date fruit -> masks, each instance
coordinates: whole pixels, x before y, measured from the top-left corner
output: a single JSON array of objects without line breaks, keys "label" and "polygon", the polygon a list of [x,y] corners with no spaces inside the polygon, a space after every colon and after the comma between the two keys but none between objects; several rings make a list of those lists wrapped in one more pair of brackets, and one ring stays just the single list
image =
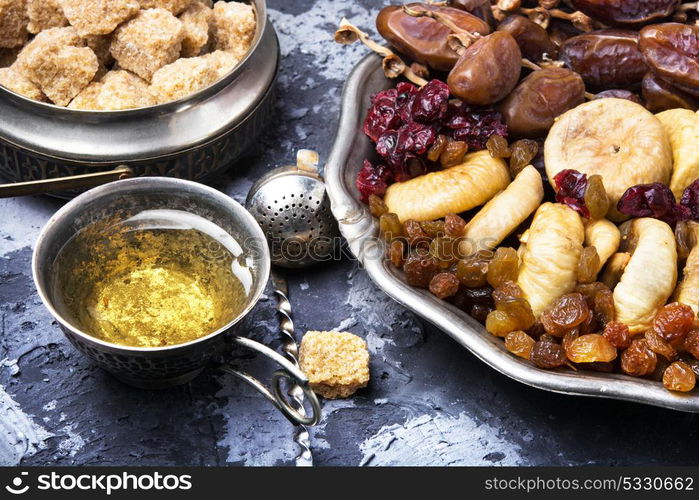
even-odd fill
[{"label": "date fruit", "polygon": [[699,98],[699,26],[676,23],[665,23],[645,27],[640,32],[639,47],[647,64],[654,73],[672,85]]},{"label": "date fruit", "polygon": [[[380,35],[399,52],[414,60],[427,65],[436,70],[448,71],[458,62],[459,56],[447,43],[447,38],[452,32],[449,28],[437,21],[428,17],[414,17],[407,14],[402,10],[402,6],[392,6],[384,7],[379,13],[376,19],[376,26]],[[490,28],[486,22],[470,13],[459,9],[420,3],[412,3],[407,6],[414,10],[426,10],[438,12],[465,30],[486,35],[490,32]]]},{"label": "date fruit", "polygon": [[479,39],[463,51],[458,61],[448,76],[447,82],[451,93],[463,100],[466,104],[480,106],[487,106],[499,101],[509,94],[516,86],[520,76],[522,55],[516,41],[508,32],[497,31],[492,34]]},{"label": "date fruit", "polygon": [[699,100],[696,98],[674,87],[669,83],[660,78],[652,72],[648,72],[645,76],[642,82],[642,95],[646,108],[653,113],[658,113],[666,110],[680,108],[695,110],[699,107]]},{"label": "date fruit", "polygon": [[511,137],[535,138],[545,136],[557,117],[583,103],[585,99],[585,86],[581,77],[573,71],[563,68],[550,67],[535,71],[526,77],[503,102],[500,106],[500,110],[505,120]]},{"label": "date fruit", "polygon": [[614,29],[616,30],[600,30],[584,34],[568,39],[560,48],[559,57],[569,68],[581,75],[585,83],[590,89],[597,90],[632,87],[640,83],[648,69],[638,45],[639,36],[635,31]]},{"label": "date fruit", "polygon": [[635,93],[631,91],[622,89],[610,89],[597,93],[594,98],[595,99],[611,98],[624,99],[631,101],[638,104],[642,104],[640,97]]},{"label": "date fruit", "polygon": [[680,0],[572,0],[572,5],[577,9],[596,20],[608,25],[623,26],[638,25],[669,16],[679,4]]},{"label": "date fruit", "polygon": [[493,24],[494,21],[491,8],[490,0],[451,0],[448,6],[468,12],[480,18],[489,24]]},{"label": "date fruit", "polygon": [[551,40],[546,30],[526,17],[518,15],[512,15],[505,18],[497,27],[497,31],[505,31],[509,33],[513,36],[520,48],[522,56],[532,61],[541,61],[546,53],[550,59],[556,59],[558,50],[557,47]]}]

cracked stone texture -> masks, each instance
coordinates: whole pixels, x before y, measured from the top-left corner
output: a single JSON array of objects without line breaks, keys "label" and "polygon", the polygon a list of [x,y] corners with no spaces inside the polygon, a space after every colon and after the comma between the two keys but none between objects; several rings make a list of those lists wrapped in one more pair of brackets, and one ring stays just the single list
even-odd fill
[{"label": "cracked stone texture", "polygon": [[[569,397],[533,389],[511,380],[484,365],[447,336],[384,296],[353,261],[347,260],[289,274],[290,294],[298,331],[343,328],[367,338],[372,354],[372,382],[350,400],[324,402],[324,421],[311,432],[315,459],[318,465],[492,465],[595,465],[696,464],[698,433],[694,415],[615,401]],[[39,300],[31,280],[31,250],[38,231],[62,202],[44,196],[0,201],[0,464],[51,465],[292,465],[295,451],[291,425],[261,397],[237,380],[210,370],[186,386],[155,392],[130,389],[93,365],[69,344]],[[382,2],[341,0],[335,1],[269,0],[270,16],[279,34],[283,55],[276,116],[258,147],[214,184],[242,203],[253,181],[271,167],[291,162],[298,147],[317,149],[325,159],[332,144],[343,80],[354,63],[366,52],[362,47],[338,47],[331,40],[334,25],[344,16],[373,33],[373,18]],[[273,298],[264,298],[241,326],[241,331],[259,341],[278,347],[278,333]],[[263,359],[243,352],[234,355],[235,362],[254,374],[267,378],[273,367]],[[18,442],[7,429],[28,435],[28,443]]]}]

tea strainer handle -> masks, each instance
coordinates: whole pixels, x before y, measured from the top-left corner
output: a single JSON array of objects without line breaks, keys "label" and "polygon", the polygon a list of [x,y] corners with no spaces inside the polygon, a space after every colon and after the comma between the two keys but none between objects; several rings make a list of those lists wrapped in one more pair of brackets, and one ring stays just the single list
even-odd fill
[{"label": "tea strainer handle", "polygon": [[[321,413],[321,407],[316,395],[310,388],[308,379],[305,374],[290,361],[270,348],[256,341],[241,336],[232,336],[230,341],[259,353],[271,359],[282,367],[273,373],[271,389],[249,374],[226,365],[221,366],[220,370],[235,376],[250,385],[281,411],[290,422],[295,425],[315,425],[320,421]],[[283,393],[281,379],[286,379],[302,390],[312,409],[310,415],[303,413],[292,406]]]}]

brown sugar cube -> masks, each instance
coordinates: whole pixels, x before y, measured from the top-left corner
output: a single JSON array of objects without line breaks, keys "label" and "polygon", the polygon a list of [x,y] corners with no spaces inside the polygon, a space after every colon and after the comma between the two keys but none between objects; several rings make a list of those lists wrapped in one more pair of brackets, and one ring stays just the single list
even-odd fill
[{"label": "brown sugar cube", "polygon": [[37,54],[24,64],[21,70],[26,77],[38,86],[53,103],[64,107],[87,86],[93,79],[99,67],[97,58],[93,51],[87,47],[59,46],[52,46]]},{"label": "brown sugar cube", "polygon": [[138,0],[142,9],[148,9],[161,8],[169,11],[176,16],[184,11],[192,4],[194,0]]},{"label": "brown sugar cube", "polygon": [[103,84],[97,81],[93,81],[72,100],[67,108],[83,110],[100,110],[100,108],[97,99],[101,91]]},{"label": "brown sugar cube", "polygon": [[110,50],[112,55],[122,69],[128,69],[149,82],[158,69],[176,60],[179,56],[184,35],[184,30],[181,22],[168,11],[164,9],[148,9],[140,12],[137,17],[122,25],[115,32]]},{"label": "brown sugar cube", "polygon": [[47,101],[46,97],[42,91],[38,87],[22,74],[11,67],[4,68],[0,68],[0,85],[16,93],[31,99],[39,101]]},{"label": "brown sugar cube", "polygon": [[182,57],[192,57],[200,55],[207,45],[208,45],[212,28],[213,10],[200,2],[196,1],[191,4],[179,17],[184,27],[184,35],[181,54]]},{"label": "brown sugar cube", "polygon": [[147,82],[131,72],[124,70],[118,70],[114,71],[110,71],[101,79],[102,87],[96,99],[99,109],[106,110],[123,110],[150,106],[155,104],[155,100],[149,90],[149,86]]},{"label": "brown sugar cube", "polygon": [[301,341],[299,361],[301,369],[309,379],[310,387],[318,394],[328,399],[347,398],[360,388],[366,387],[369,381],[369,354],[366,342],[359,337],[348,332],[324,331],[308,331]]},{"label": "brown sugar cube", "polygon": [[11,48],[22,46],[27,40],[28,36],[27,25],[29,21],[27,11],[26,0],[0,0],[0,47]]},{"label": "brown sugar cube", "polygon": [[63,28],[52,28],[41,32],[25,46],[19,54],[16,63],[20,70],[30,61],[41,56],[41,54],[51,47],[66,46],[85,47],[85,42],[73,27],[65,27]]},{"label": "brown sugar cube", "polygon": [[114,60],[110,52],[110,48],[112,40],[112,35],[89,35],[85,37],[86,45],[91,48],[98,58],[98,59],[103,65],[108,66],[113,63]]},{"label": "brown sugar cube", "polygon": [[218,72],[210,66],[204,57],[196,57],[194,58],[182,58],[158,70],[153,76],[150,89],[159,104],[168,102],[188,96],[210,85],[219,79]]},{"label": "brown sugar cube", "polygon": [[218,50],[202,56],[212,68],[216,70],[219,79],[225,76],[229,73],[236,67],[240,60],[240,59],[233,54],[222,50]]},{"label": "brown sugar cube", "polygon": [[214,27],[215,49],[229,51],[241,59],[248,52],[255,34],[256,26],[255,13],[252,6],[244,3],[232,1],[233,2],[219,1],[214,4]]},{"label": "brown sugar cube", "polygon": [[131,18],[139,12],[140,6],[137,0],[59,0],[61,6],[66,17],[82,36],[91,35],[103,35],[111,33],[123,22]]},{"label": "brown sugar cube", "polygon": [[68,25],[68,21],[63,12],[58,0],[27,0],[27,11],[29,22],[26,29],[32,34],[36,34],[44,30],[57,27],[64,27]]}]

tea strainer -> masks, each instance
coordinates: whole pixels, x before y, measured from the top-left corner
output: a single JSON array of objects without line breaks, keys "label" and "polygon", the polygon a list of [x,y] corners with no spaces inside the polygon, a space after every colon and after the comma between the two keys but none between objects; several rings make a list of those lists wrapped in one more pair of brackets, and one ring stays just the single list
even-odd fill
[{"label": "tea strainer", "polygon": [[[269,244],[272,264],[272,281],[277,299],[277,310],[280,315],[280,324],[283,335],[283,353],[298,368],[298,346],[295,339],[286,276],[273,266],[288,268],[303,268],[317,262],[331,260],[340,234],[336,222],[332,215],[324,181],[318,173],[318,154],[310,150],[300,150],[297,154],[297,165],[274,169],[261,178],[252,186],[246,202],[246,207],[261,226]],[[313,462],[308,429],[302,425],[296,428],[294,439],[301,449],[296,459],[296,466],[312,466]],[[304,414],[304,392],[298,385],[293,385],[289,391],[291,403],[299,413]]]}]

